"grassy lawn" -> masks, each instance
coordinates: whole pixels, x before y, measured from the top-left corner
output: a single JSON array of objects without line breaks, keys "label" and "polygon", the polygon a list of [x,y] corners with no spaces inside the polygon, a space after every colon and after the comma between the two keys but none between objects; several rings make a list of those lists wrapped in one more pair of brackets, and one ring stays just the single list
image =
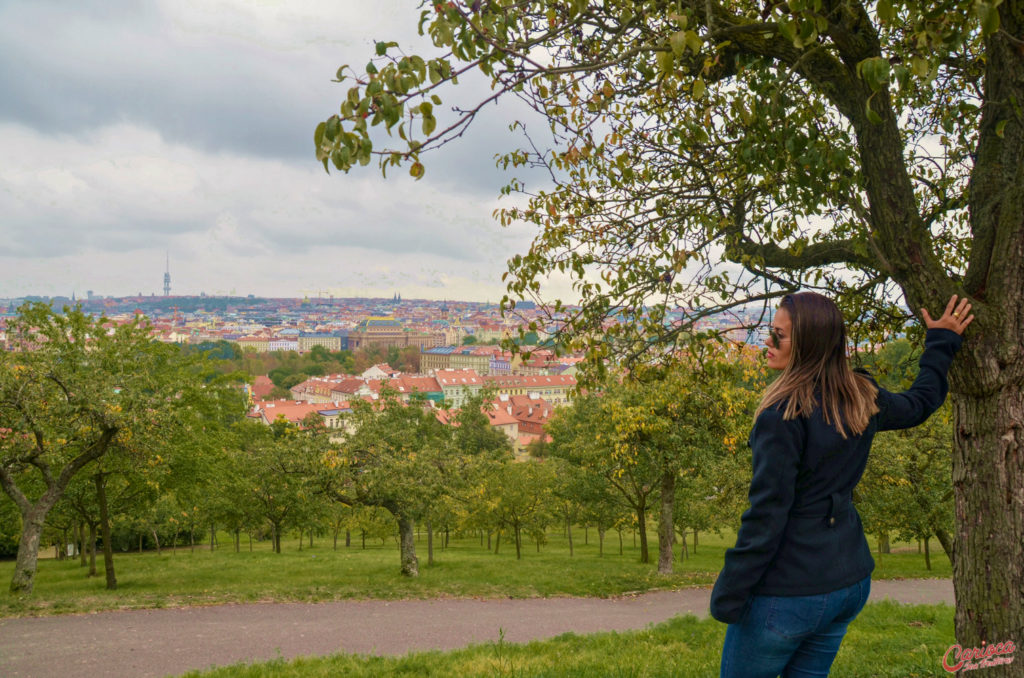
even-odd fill
[{"label": "grassy lawn", "polygon": [[[553,639],[521,645],[490,643],[450,652],[424,652],[394,658],[347,655],[231,666],[207,672],[185,674],[194,678],[309,678],[343,676],[349,678],[405,676],[430,677],[461,676],[465,677],[570,678],[616,677],[647,678],[667,677],[710,678],[718,675],[718,665],[725,626],[711,619],[700,620],[690,616],[676,618],[643,631],[585,635],[566,634]],[[945,676],[940,659],[954,639],[952,606],[903,606],[884,602],[869,604],[850,628],[830,675],[835,678]]]},{"label": "grassy lawn", "polygon": [[[570,558],[567,541],[561,533],[551,533],[539,553],[531,542],[524,545],[523,559],[517,562],[512,544],[503,543],[499,555],[487,551],[476,538],[453,539],[448,549],[442,550],[435,539],[435,563],[428,567],[425,539],[417,542],[421,576],[414,579],[400,577],[397,547],[392,539],[382,545],[379,538],[362,550],[356,538],[351,547],[333,550],[330,539],[316,539],[314,547],[299,551],[297,541],[284,542],[282,554],[273,554],[268,543],[256,543],[251,553],[243,540],[242,551],[235,554],[231,540],[224,534],[216,551],[210,553],[208,545],[162,552],[114,554],[119,589],[105,591],[101,557],[98,577],[90,578],[76,560],[41,559],[33,596],[17,597],[5,591],[13,571],[13,562],[0,562],[0,617],[85,612],[99,610],[168,607],[254,601],[317,601],[369,598],[611,596],[623,593],[711,584],[720,569],[725,549],[734,544],[735,534],[701,534],[697,552],[681,563],[677,546],[675,575],[659,576],[654,564],[642,565],[630,532],[624,535],[623,555],[619,555],[618,537],[613,533],[606,539],[604,556],[599,558],[596,533],[591,529],[586,546],[582,529],[574,531],[575,555]],[[874,578],[951,577],[950,563],[940,551],[932,557],[933,570],[928,571],[915,546],[907,551],[877,557]],[[652,534],[650,545],[652,562],[657,560],[657,543]]]}]

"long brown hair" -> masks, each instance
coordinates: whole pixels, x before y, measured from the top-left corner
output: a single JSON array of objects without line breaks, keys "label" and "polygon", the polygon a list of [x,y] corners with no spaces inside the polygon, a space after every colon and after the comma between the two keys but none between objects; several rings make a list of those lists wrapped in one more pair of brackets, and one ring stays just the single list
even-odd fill
[{"label": "long brown hair", "polygon": [[838,308],[832,300],[812,291],[786,295],[780,304],[788,313],[792,322],[790,360],[780,376],[768,387],[757,410],[757,414],[777,403],[785,401],[784,419],[807,416],[820,406],[825,422],[833,427],[846,439],[848,431],[855,435],[861,434],[867,427],[871,416],[879,411],[876,403],[877,389],[869,379],[852,371],[847,360],[845,324]]}]

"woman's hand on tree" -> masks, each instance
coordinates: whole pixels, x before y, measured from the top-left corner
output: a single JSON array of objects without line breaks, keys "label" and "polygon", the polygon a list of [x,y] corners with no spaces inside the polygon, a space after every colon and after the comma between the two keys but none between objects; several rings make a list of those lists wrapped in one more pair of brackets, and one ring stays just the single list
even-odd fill
[{"label": "woman's hand on tree", "polygon": [[958,296],[953,294],[946,306],[943,315],[933,320],[927,310],[922,307],[921,311],[927,329],[947,329],[962,335],[966,328],[974,319],[974,315],[969,313],[971,306],[969,300],[965,297],[957,301]]}]

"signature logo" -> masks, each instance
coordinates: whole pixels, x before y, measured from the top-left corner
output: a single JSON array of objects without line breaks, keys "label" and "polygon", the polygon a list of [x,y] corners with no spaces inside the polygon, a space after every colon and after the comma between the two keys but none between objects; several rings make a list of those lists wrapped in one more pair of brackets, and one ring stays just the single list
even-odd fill
[{"label": "signature logo", "polygon": [[943,667],[947,672],[954,673],[961,670],[972,670],[1010,664],[1015,660],[1011,655],[1015,653],[1017,648],[1013,640],[994,644],[987,644],[983,641],[981,647],[962,648],[959,644],[950,645],[943,657],[942,662]]}]

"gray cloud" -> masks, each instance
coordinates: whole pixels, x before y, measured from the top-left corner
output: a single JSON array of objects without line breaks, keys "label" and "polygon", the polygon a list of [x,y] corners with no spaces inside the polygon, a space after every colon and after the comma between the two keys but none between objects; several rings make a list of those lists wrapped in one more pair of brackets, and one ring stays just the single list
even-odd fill
[{"label": "gray cloud", "polygon": [[[410,286],[474,298],[485,288],[498,290],[505,260],[529,241],[524,229],[503,230],[490,218],[503,177],[494,167],[494,154],[522,142],[508,133],[509,121],[523,110],[514,106],[488,107],[462,139],[426,157],[427,175],[417,183],[398,170],[385,181],[375,167],[327,176],[312,156],[312,132],[317,122],[332,113],[346,90],[330,81],[340,63],[365,64],[375,37],[414,42],[416,13],[406,1],[270,3],[156,0],[146,3],[111,1],[64,3],[28,0],[0,4],[0,143],[6,158],[0,169],[0,233],[0,297],[52,285],[63,294],[68,286],[102,288],[105,281],[125,295],[143,288],[167,249],[186,279],[209,282],[204,291],[247,289],[264,295],[330,286],[351,292],[381,284]],[[469,79],[445,100],[444,107],[471,101],[486,91],[486,82]]]}]

